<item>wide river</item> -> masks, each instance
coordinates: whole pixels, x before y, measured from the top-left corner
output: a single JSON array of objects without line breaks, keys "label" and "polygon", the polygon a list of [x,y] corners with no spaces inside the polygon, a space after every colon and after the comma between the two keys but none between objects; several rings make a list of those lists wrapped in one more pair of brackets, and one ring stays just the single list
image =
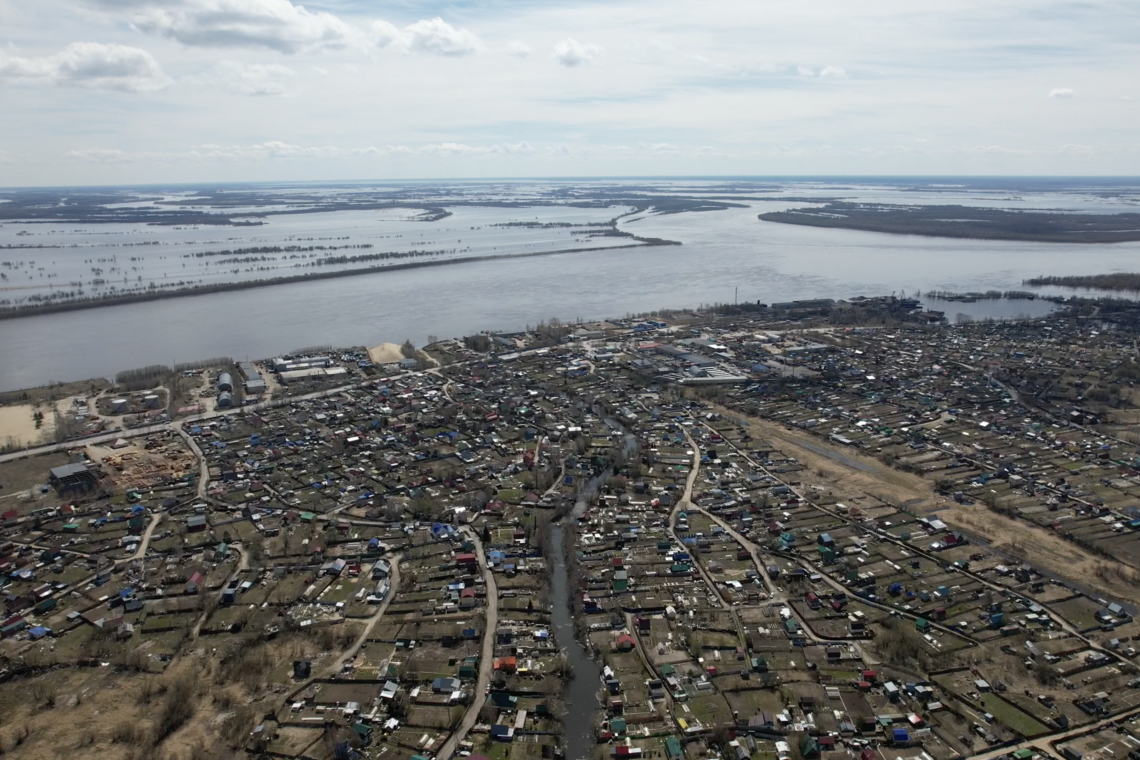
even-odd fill
[{"label": "wide river", "polygon": [[[645,217],[622,225],[636,234],[681,241],[683,245],[574,253],[404,270],[0,321],[0,391],[112,374],[130,368],[220,356],[251,360],[314,345],[368,345],[409,339],[421,345],[429,335],[452,338],[485,330],[514,330],[554,317],[566,320],[618,317],[663,308],[692,307],[735,299],[769,302],[822,297],[842,298],[936,289],[956,291],[1021,288],[1021,280],[1036,275],[1076,275],[1135,270],[1140,258],[1140,243],[1085,245],[944,239],[782,225],[757,221],[757,213],[800,205],[784,202],[756,202],[746,209]],[[1017,302],[1016,313],[1041,313],[1041,302]],[[968,313],[982,305],[958,304],[946,310]]]}]

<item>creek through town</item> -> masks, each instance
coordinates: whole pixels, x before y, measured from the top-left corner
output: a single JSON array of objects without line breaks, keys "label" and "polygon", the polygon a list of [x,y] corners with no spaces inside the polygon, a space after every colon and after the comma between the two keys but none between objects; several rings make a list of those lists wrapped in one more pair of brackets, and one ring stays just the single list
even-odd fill
[{"label": "creek through town", "polygon": [[577,634],[573,612],[565,543],[565,532],[561,524],[553,523],[551,527],[552,566],[552,621],[557,641],[567,656],[572,676],[566,685],[564,693],[565,710],[562,716],[566,743],[566,759],[571,760],[582,760],[590,757],[592,748],[596,743],[593,733],[594,716],[599,708],[598,692],[600,685],[600,667],[590,656]]},{"label": "creek through town", "polygon": [[[584,760],[592,756],[596,741],[594,733],[594,718],[601,705],[598,696],[601,680],[601,667],[591,656],[575,625],[573,593],[569,579],[569,563],[572,552],[576,557],[577,548],[565,544],[565,530],[561,522],[551,522],[552,622],[556,639],[566,655],[572,676],[563,693],[565,708],[562,718],[566,743],[566,760]],[[569,520],[576,521],[584,515],[589,505],[598,498],[603,485],[612,473],[611,467],[607,465],[584,485],[580,492],[574,508],[568,516]],[[639,444],[637,438],[595,403],[591,410],[600,416],[615,435],[621,435],[624,443],[615,465],[622,465],[638,453]]]}]

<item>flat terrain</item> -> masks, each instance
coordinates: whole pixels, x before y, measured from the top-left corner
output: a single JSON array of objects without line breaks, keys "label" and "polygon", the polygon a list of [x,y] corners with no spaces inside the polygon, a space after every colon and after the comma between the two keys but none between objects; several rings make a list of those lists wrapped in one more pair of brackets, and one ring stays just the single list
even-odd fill
[{"label": "flat terrain", "polygon": [[[1140,715],[1139,624],[1140,449],[1083,424],[1107,413],[1084,400],[1103,388],[1130,387],[1135,332],[1063,316],[1018,324],[805,329],[734,315],[721,323],[659,320],[542,329],[514,336],[509,361],[455,339],[432,345],[444,362],[413,372],[394,367],[402,345],[318,349],[336,371],[311,381],[267,383],[262,402],[171,420],[166,396],[210,402],[231,362],[160,389],[114,389],[81,405],[62,397],[38,405],[99,413],[81,441],[0,457],[4,626],[0,639],[0,754],[14,757],[203,760],[239,757],[331,760],[347,742],[369,760],[418,755],[445,760],[467,753],[505,760],[613,757],[623,745],[658,758],[673,744],[687,757],[744,756],[727,743],[728,731],[778,713],[832,735],[852,758],[871,741],[885,749],[892,731],[877,715],[922,716],[913,751],[880,751],[884,758],[992,758],[1027,741],[1065,740],[1067,731]],[[919,307],[884,298],[856,301],[839,316],[857,324],[876,310],[902,315]],[[762,737],[749,757],[772,760],[776,746]],[[605,710],[587,657],[604,667]],[[52,466],[85,464],[48,483]],[[1029,394],[1057,412],[1024,404]]]},{"label": "flat terrain", "polygon": [[384,343],[380,345],[367,350],[371,360],[377,364],[387,364],[396,363],[405,358],[398,343]]},{"label": "flat terrain", "polygon": [[16,406],[0,406],[0,446],[12,445],[21,446],[31,445],[45,439],[50,435],[52,422],[52,414],[46,413],[38,429],[33,415],[38,409],[30,405],[18,405]]},{"label": "flat terrain", "polygon": [[[875,459],[825,441],[792,431],[774,422],[756,418],[745,418],[754,437],[769,439],[782,451],[795,457],[809,468],[803,474],[804,481],[825,487],[841,484],[848,489],[856,488],[918,516],[934,517],[990,542],[993,548],[1022,560],[1030,561],[1056,577],[1068,579],[1087,588],[1135,603],[1140,603],[1140,589],[1135,584],[1133,570],[1120,562],[1096,558],[1052,532],[993,512],[983,505],[963,506],[934,493],[932,480],[892,468]],[[739,412],[721,407],[724,413],[734,419],[742,419]]]},{"label": "flat terrain", "polygon": [[758,215],[762,221],[809,226],[940,237],[980,239],[1080,243],[1110,243],[1140,240],[1140,214],[1093,215],[1062,212],[1009,210],[952,205],[910,206],[867,203],[832,202],[820,208],[804,208]]}]

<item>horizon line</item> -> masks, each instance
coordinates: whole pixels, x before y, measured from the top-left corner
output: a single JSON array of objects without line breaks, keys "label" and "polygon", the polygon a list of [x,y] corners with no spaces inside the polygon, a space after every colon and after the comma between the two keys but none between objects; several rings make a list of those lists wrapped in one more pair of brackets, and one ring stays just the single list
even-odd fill
[{"label": "horizon line", "polygon": [[696,174],[690,175],[666,174],[662,175],[565,175],[539,176],[453,177],[393,179],[255,180],[126,183],[122,184],[64,184],[21,186],[0,186],[0,192],[19,191],[83,189],[114,189],[223,186],[236,187],[267,185],[393,184],[527,182],[647,181],[807,181],[816,180],[845,181],[860,180],[899,181],[940,180],[983,180],[1084,181],[1140,181],[1140,174],[1099,175],[912,174],[784,174],[762,175],[755,174],[735,175]]}]

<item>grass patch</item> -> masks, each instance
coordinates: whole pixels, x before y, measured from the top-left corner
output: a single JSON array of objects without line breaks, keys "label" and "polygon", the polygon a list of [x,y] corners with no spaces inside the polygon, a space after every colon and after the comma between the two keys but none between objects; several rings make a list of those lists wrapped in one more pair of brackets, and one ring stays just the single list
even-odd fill
[{"label": "grass patch", "polygon": [[[688,703],[692,716],[697,718],[705,727],[712,727],[731,722],[732,718],[731,710],[722,695],[714,694],[693,699]],[[686,717],[682,712],[678,717]]]},{"label": "grass patch", "polygon": [[1043,733],[1049,730],[1046,726],[1030,716],[1006,702],[994,694],[984,694],[981,701],[987,712],[991,713],[995,719],[1012,730],[1023,736],[1032,736]]}]

